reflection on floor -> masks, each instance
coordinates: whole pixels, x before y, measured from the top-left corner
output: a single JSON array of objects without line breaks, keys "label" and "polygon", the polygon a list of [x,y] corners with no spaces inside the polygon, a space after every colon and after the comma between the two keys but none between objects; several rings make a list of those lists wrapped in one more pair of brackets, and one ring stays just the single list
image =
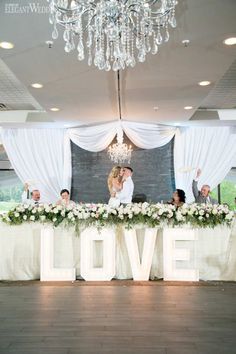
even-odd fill
[{"label": "reflection on floor", "polygon": [[209,282],[199,283],[149,282],[115,281],[107,283],[80,282],[73,283],[5,282],[0,282],[0,354],[34,354],[38,353],[53,354],[102,354],[110,353],[117,354],[121,353],[126,354],[132,353],[139,354],[193,354],[231,354],[236,353],[236,283]]}]

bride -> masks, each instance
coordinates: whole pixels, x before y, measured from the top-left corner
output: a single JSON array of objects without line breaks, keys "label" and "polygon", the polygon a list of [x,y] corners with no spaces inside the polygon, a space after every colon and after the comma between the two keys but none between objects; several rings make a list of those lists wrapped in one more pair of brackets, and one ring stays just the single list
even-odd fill
[{"label": "bride", "polygon": [[120,201],[118,197],[117,198],[117,193],[122,190],[123,186],[123,180],[122,182],[123,174],[123,169],[119,166],[114,166],[109,174],[107,182],[108,183],[108,187],[110,194],[110,198],[108,204],[109,205],[114,208],[119,207],[120,203]]}]

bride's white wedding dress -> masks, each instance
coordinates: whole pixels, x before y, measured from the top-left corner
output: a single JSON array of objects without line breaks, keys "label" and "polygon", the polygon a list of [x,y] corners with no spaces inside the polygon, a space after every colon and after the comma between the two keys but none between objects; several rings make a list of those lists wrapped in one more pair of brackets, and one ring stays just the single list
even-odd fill
[{"label": "bride's white wedding dress", "polygon": [[[109,202],[108,200],[108,205],[113,208],[115,208],[119,207],[120,203],[120,199],[118,197],[114,196],[115,197],[110,197]],[[114,193],[116,193],[119,191],[117,190],[113,187],[112,189]]]}]

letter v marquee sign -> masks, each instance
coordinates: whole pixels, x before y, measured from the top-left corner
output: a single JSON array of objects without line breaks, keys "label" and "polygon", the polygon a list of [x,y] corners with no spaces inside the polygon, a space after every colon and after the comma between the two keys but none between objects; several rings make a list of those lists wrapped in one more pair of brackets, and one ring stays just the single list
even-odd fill
[{"label": "letter v marquee sign", "polygon": [[128,252],[130,262],[134,281],[135,280],[148,280],[149,278],[154,251],[157,233],[157,229],[149,228],[145,228],[144,242],[141,260],[140,261],[137,234],[135,229],[129,230],[124,230],[125,240]]}]

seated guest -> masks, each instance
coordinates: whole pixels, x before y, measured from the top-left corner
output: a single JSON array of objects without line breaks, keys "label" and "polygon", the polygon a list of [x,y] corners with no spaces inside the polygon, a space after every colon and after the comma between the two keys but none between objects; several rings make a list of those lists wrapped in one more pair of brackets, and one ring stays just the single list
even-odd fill
[{"label": "seated guest", "polygon": [[56,204],[58,205],[69,206],[75,206],[75,202],[71,200],[70,199],[70,194],[68,190],[66,189],[62,189],[60,193],[61,199],[60,198]]},{"label": "seated guest", "polygon": [[180,207],[184,204],[186,199],[185,192],[181,189],[177,189],[175,190],[177,191],[173,192],[172,199],[169,203],[170,204],[172,204],[176,206],[176,207]]},{"label": "seated guest", "polygon": [[196,177],[193,181],[192,184],[192,188],[193,194],[195,198],[195,202],[197,203],[212,204],[218,204],[217,200],[214,199],[209,195],[210,191],[210,186],[208,185],[203,185],[200,191],[198,189],[198,181],[199,177],[201,174],[201,170],[199,169],[198,168]]},{"label": "seated guest", "polygon": [[35,189],[31,192],[29,191],[29,187],[28,183],[25,183],[24,187],[24,191],[22,195],[22,202],[23,204],[36,205],[38,205],[43,202],[40,201],[40,191],[36,189]]}]

